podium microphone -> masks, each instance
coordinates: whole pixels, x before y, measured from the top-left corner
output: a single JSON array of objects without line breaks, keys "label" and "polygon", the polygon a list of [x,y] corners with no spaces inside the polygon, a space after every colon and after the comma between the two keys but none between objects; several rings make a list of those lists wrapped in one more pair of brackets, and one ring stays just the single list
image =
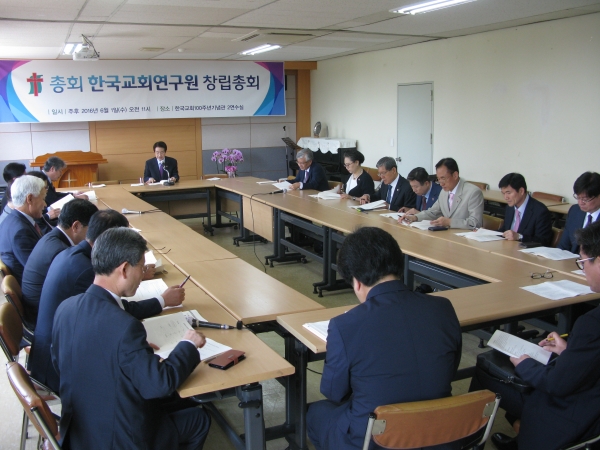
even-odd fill
[{"label": "podium microphone", "polygon": [[168,178],[166,182],[162,184],[169,186],[174,186],[174,182],[170,180],[170,173],[165,164],[164,169],[167,173],[168,174]]},{"label": "podium microphone", "polygon": [[136,211],[128,210],[127,208],[123,208],[122,210],[122,214],[142,214],[142,211]]}]

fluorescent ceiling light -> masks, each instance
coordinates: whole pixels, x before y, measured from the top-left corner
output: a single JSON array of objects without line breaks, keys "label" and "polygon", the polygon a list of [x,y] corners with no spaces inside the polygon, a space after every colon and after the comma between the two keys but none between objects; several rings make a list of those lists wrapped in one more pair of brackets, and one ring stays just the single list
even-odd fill
[{"label": "fluorescent ceiling light", "polygon": [[402,14],[409,14],[413,15],[432,11],[471,2],[476,0],[433,0],[401,8],[391,10],[391,12]]},{"label": "fluorescent ceiling light", "polygon": [[281,48],[281,46],[279,45],[265,44],[254,48],[240,53],[242,55],[249,56],[258,54],[274,50]]},{"label": "fluorescent ceiling light", "polygon": [[80,51],[82,47],[82,43],[65,43],[62,54],[67,55],[71,55]]}]

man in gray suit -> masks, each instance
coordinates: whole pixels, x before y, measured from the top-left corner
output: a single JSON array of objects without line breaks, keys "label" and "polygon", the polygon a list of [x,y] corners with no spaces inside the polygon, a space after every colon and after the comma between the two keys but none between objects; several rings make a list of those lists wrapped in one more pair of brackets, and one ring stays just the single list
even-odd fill
[{"label": "man in gray suit", "polygon": [[481,190],[477,187],[460,178],[458,166],[454,158],[443,158],[436,165],[436,175],[443,190],[435,204],[429,209],[414,215],[409,215],[402,218],[407,222],[412,222],[424,220],[431,220],[431,226],[472,229],[481,227],[483,222],[484,197]]}]

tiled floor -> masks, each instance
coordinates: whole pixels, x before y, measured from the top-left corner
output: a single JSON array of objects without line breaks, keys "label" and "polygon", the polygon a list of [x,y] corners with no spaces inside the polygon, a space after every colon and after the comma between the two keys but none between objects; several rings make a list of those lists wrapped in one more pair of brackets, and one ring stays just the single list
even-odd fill
[{"label": "tiled floor", "polygon": [[[289,263],[275,265],[274,269],[267,266],[267,273],[327,307],[331,307],[356,304],[357,300],[351,290],[325,293],[323,299],[312,293],[312,282],[319,281],[321,274],[321,265],[310,261],[306,264]],[[15,450],[19,448],[20,429],[22,416],[22,410],[4,375],[0,377],[0,450]],[[232,246],[232,238],[239,233],[231,228],[224,228],[215,231],[215,236],[205,235],[251,264],[262,269],[265,256],[272,252],[272,244],[243,244],[239,247]],[[284,389],[275,379],[263,383],[264,411],[266,427],[283,423],[285,415]],[[235,397],[218,402],[217,406],[239,434],[243,432],[243,416]],[[228,450],[234,448],[217,424],[213,423],[205,448],[207,450]],[[478,348],[479,340],[471,335],[463,334],[463,353],[461,367],[474,365],[476,355],[483,350]],[[308,380],[308,401],[312,402],[322,398],[319,391],[320,375],[309,371]],[[273,349],[283,355],[283,340],[273,332],[258,335]],[[512,430],[500,413],[493,430],[513,435]],[[284,439],[267,442],[267,450],[283,450],[288,446]],[[453,383],[453,391],[454,395],[466,392],[470,381],[466,380]],[[31,425],[27,449],[34,449],[37,441],[37,433]],[[203,233],[201,220],[195,219],[182,220],[198,232]],[[317,372],[322,372],[323,362],[309,363],[309,368]],[[493,445],[488,441],[485,449],[494,449]]]}]

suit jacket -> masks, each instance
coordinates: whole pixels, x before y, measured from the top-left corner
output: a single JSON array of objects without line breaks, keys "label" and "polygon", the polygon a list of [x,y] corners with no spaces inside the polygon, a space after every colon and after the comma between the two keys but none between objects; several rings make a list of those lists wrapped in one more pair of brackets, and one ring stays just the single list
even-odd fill
[{"label": "suit jacket", "polygon": [[195,346],[188,342],[180,342],[167,359],[161,362],[146,341],[147,335],[141,322],[120,308],[110,293],[99,286],[91,285],[85,293],[69,299],[61,304],[56,313],[52,338],[52,360],[55,368],[60,374],[60,386],[59,393],[62,404],[60,426],[63,448],[84,449],[140,449],[177,448],[177,442],[168,444],[156,442],[163,436],[157,436],[156,431],[161,420],[169,420],[161,405],[161,398],[171,396],[200,362],[200,356]]},{"label": "suit jacket", "polygon": [[446,298],[428,296],[410,291],[401,281],[390,281],[374,286],[369,293],[366,302],[331,320],[329,325],[326,358],[321,384],[321,393],[334,402],[344,402],[335,411],[333,421],[338,426],[332,426],[328,437],[329,447],[337,449],[362,448],[369,413],[379,405],[449,397],[451,393],[451,382],[460,361],[462,340],[459,322],[450,302]]},{"label": "suit jacket", "polygon": [[[156,181],[164,180],[168,180],[169,176],[167,175],[167,171],[163,170],[163,175],[161,178],[158,162],[156,158],[153,158],[146,161],[144,172],[144,182],[148,181],[149,178],[152,178]],[[171,157],[165,156],[164,168],[166,168],[170,174],[170,177],[175,178],[176,181],[179,181],[179,177],[177,164],[177,160]]]},{"label": "suit jacket", "polygon": [[[92,247],[85,239],[77,245],[64,250],[56,256],[50,266],[41,294],[36,328],[29,360],[28,367],[33,377],[53,389],[57,390],[59,381],[57,374],[52,366],[50,354],[54,316],[59,305],[68,298],[84,293],[92,284],[95,277],[91,262],[91,255]],[[126,311],[139,320],[158,314],[163,310],[157,298],[136,302],[122,301]]]},{"label": "suit jacket", "polygon": [[[552,239],[552,217],[547,207],[542,203],[530,196],[519,226],[517,232],[523,235],[522,242],[536,242],[540,243],[544,246],[550,246]],[[510,229],[515,216],[515,207],[506,206],[505,213],[504,223],[499,231],[503,232]]]},{"label": "suit jacket", "polygon": [[[578,204],[574,204],[569,210],[567,217],[563,234],[560,241],[559,240],[558,248],[578,254],[579,252],[579,246],[575,238],[575,231],[582,228],[587,214],[581,210]],[[596,220],[596,221],[600,220],[600,214]]]},{"label": "suit jacket", "polygon": [[36,324],[40,298],[44,282],[51,264],[55,257],[62,251],[71,246],[69,239],[59,228],[55,228],[49,233],[43,236],[38,242],[32,252],[25,266],[21,285],[23,296],[23,304],[26,321],[30,324],[30,329],[34,329]]},{"label": "suit jacket", "polygon": [[600,418],[600,307],[595,309],[580,317],[576,322],[569,336],[567,349],[557,358],[546,366],[532,359],[526,359],[516,367],[516,373],[535,389],[526,397],[523,408],[521,427],[518,439],[519,448],[531,450],[543,450],[563,448],[569,443],[576,441]]},{"label": "suit jacket", "polygon": [[416,215],[419,220],[434,220],[441,217],[451,218],[451,228],[463,228],[470,229],[482,227],[483,221],[483,216],[484,200],[482,191],[476,186],[465,181],[461,178],[459,181],[456,193],[453,200],[452,208],[449,209],[448,204],[449,192],[442,190],[436,202],[430,209],[421,212]]},{"label": "suit jacket", "polygon": [[49,206],[61,199],[69,195],[69,193],[57,192],[52,182],[46,175],[46,181],[48,189],[46,195],[46,204]]},{"label": "suit jacket", "polygon": [[10,270],[20,284],[22,283],[22,278],[24,267],[28,260],[30,255],[41,236],[25,216],[20,211],[12,211],[6,218],[0,228],[0,257]]},{"label": "suit jacket", "polygon": [[[442,190],[441,186],[438,183],[432,182],[428,199],[427,198],[426,206],[425,210],[431,208],[435,203],[438,199],[439,195]],[[423,211],[422,206],[422,201],[423,196],[417,194],[416,201],[416,207],[419,211]]]},{"label": "suit jacket", "polygon": [[308,178],[306,182],[304,182],[305,170],[300,170],[297,175],[295,179],[289,182],[293,184],[297,182],[303,182],[303,186],[302,189],[311,189],[320,191],[324,191],[329,190],[329,186],[327,180],[325,171],[322,166],[313,160],[311,164],[310,169],[308,173]]},{"label": "suit jacket", "polygon": [[0,215],[0,226],[8,216],[14,210],[7,205],[2,209],[2,213]]},{"label": "suit jacket", "polygon": [[[397,211],[403,207],[415,208],[416,204],[416,195],[412,189],[409,182],[405,178],[398,174],[399,178],[393,194],[390,205],[390,210]],[[380,189],[371,197],[371,201],[380,200],[386,200],[390,186],[382,183]]]},{"label": "suit jacket", "polygon": [[374,182],[370,174],[363,170],[363,172],[357,179],[357,185],[352,189],[348,192],[346,191],[347,187],[347,180],[344,184],[343,188],[343,192],[353,197],[360,197],[366,194],[373,196],[374,194]]}]

